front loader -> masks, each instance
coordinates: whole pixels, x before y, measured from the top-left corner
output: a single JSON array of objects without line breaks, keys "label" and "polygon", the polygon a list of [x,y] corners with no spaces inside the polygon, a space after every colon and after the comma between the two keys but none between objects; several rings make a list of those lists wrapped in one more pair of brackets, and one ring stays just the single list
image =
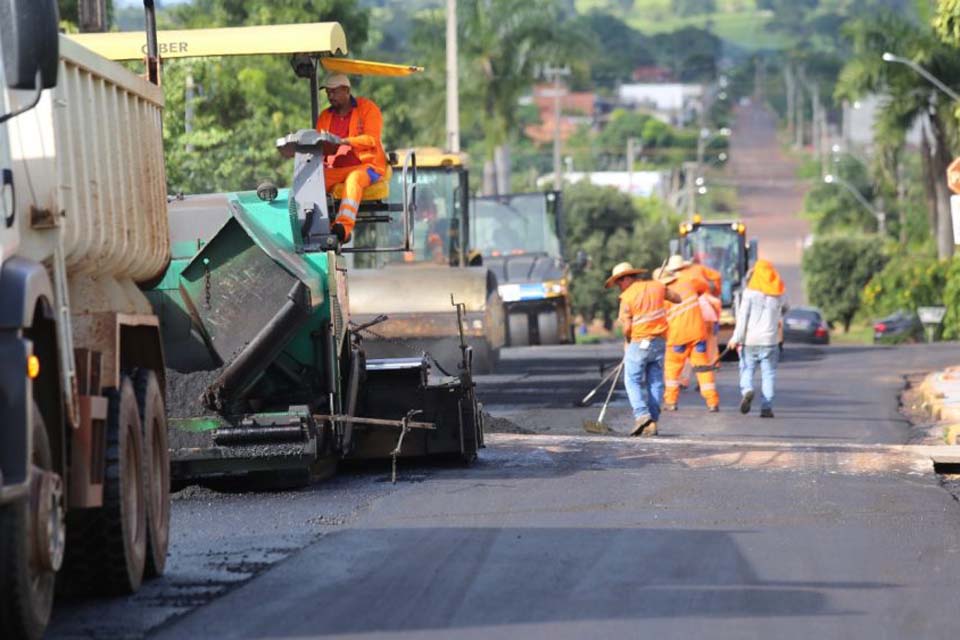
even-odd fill
[{"label": "front loader", "polygon": [[[305,128],[275,142],[279,151],[294,160],[292,187],[284,190],[266,183],[255,191],[185,197],[169,204],[172,260],[161,281],[148,294],[161,321],[166,355],[171,452],[174,478],[181,481],[212,476],[288,472],[301,479],[326,473],[340,460],[440,456],[471,462],[482,445],[482,423],[472,380],[472,350],[459,333],[459,365],[451,375],[442,374],[427,355],[401,359],[367,359],[358,333],[350,324],[347,268],[344,253],[365,250],[342,247],[331,229],[331,212],[337,211],[336,193],[327,195],[324,178],[324,145],[343,143],[334,135]],[[347,51],[345,37],[339,24],[280,26],[289,37],[273,40],[293,49],[295,72],[309,79],[315,96],[317,69],[400,76],[416,68],[332,58],[330,54]],[[412,251],[412,223],[417,195],[415,156],[410,155],[400,169],[400,203],[389,202],[387,177],[366,189],[357,220],[358,227],[400,222],[404,232],[395,245],[377,251]],[[323,35],[305,55],[289,34],[293,27]],[[455,322],[463,322],[463,308],[451,301]],[[229,29],[214,29],[230,43]],[[189,38],[190,32],[179,32],[177,38]]]}]

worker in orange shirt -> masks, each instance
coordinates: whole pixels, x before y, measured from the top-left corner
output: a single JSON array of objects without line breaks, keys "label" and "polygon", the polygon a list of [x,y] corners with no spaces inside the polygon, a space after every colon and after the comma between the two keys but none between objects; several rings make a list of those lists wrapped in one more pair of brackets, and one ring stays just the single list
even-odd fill
[{"label": "worker in orange shirt", "polygon": [[648,270],[635,268],[628,262],[622,262],[615,266],[605,284],[607,289],[615,285],[621,290],[618,319],[626,341],[624,361],[625,385],[634,416],[634,425],[630,436],[657,436],[657,422],[659,418],[664,387],[663,377],[667,330],[666,301],[680,302],[680,296],[669,290],[661,283],[650,279]]},{"label": "worker in orange shirt", "polygon": [[324,87],[331,106],[320,113],[316,125],[317,131],[326,131],[343,139],[342,145],[326,144],[324,165],[326,189],[329,194],[337,184],[344,184],[343,196],[331,231],[343,242],[349,241],[355,222],[364,189],[382,178],[387,172],[387,159],[381,143],[382,115],[376,104],[371,100],[352,96],[350,81],[346,75],[335,74],[325,78]]},{"label": "worker in orange shirt", "polygon": [[669,327],[665,363],[665,389],[663,410],[676,411],[680,390],[680,375],[688,359],[696,371],[701,394],[710,412],[717,412],[719,408],[719,396],[717,392],[714,374],[711,368],[714,362],[708,358],[707,333],[700,305],[700,296],[709,292],[709,284],[703,279],[690,277],[681,279],[674,273],[661,269],[654,274],[660,282],[671,287],[682,298],[678,304],[667,304],[667,318]]}]

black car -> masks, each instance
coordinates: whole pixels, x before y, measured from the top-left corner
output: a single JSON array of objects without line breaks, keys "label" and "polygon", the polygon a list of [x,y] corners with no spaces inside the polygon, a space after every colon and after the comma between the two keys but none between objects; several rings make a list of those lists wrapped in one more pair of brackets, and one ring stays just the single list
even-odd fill
[{"label": "black car", "polygon": [[797,307],[788,311],[784,318],[783,324],[784,340],[788,342],[799,342],[813,344],[829,344],[830,340],[829,325],[823,317],[822,313],[819,309],[811,307]]},{"label": "black car", "polygon": [[874,327],[874,343],[891,343],[914,342],[922,340],[923,336],[923,326],[916,313],[905,310],[901,310],[875,322]]}]

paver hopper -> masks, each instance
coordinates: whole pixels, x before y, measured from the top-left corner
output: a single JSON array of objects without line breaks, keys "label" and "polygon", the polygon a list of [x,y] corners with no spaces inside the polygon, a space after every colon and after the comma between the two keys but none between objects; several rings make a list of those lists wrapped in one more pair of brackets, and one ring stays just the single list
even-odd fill
[{"label": "paver hopper", "polygon": [[[188,199],[170,206],[174,258],[162,282],[150,294],[160,316],[170,368],[171,442],[175,478],[296,469],[325,469],[338,458],[451,455],[471,462],[482,443],[482,429],[471,377],[469,346],[463,345],[460,369],[452,376],[439,375],[428,357],[367,361],[358,335],[349,328],[346,267],[335,235],[331,233],[321,157],[329,135],[306,129],[280,141],[280,146],[297,152],[293,190],[270,189]],[[402,170],[404,187],[412,194],[412,162]],[[385,217],[360,213],[358,226]],[[408,218],[413,211],[408,202],[401,213]]]}]

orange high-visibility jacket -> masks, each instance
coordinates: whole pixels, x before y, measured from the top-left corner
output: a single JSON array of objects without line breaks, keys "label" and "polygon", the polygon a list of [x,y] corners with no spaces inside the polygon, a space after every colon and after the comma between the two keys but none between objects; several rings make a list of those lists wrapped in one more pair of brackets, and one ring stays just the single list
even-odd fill
[{"label": "orange high-visibility jacket", "polygon": [[[354,104],[350,115],[349,132],[346,142],[352,146],[362,165],[370,165],[381,177],[386,173],[387,159],[381,143],[382,117],[380,110],[374,102],[368,99],[360,97],[351,97]],[[319,114],[316,125],[317,130],[330,130],[333,114],[332,108],[327,108]]]},{"label": "orange high-visibility jacket", "polygon": [[623,329],[625,336],[629,336],[631,342],[635,342],[650,338],[664,336],[668,330],[665,301],[666,288],[661,282],[652,281],[636,281],[621,294],[618,319]]},{"label": "orange high-visibility jacket", "polygon": [[710,287],[712,295],[718,296],[721,294],[722,286],[722,275],[717,271],[699,263],[694,263],[689,266],[676,273],[680,279],[691,278],[698,278],[706,281]]},{"label": "orange high-visibility jacket", "polygon": [[699,278],[679,279],[670,286],[671,290],[679,294],[682,299],[681,303],[673,303],[667,302],[667,318],[669,326],[667,345],[683,345],[703,341],[707,335],[699,300],[699,296],[709,291],[709,286],[707,282]]}]

